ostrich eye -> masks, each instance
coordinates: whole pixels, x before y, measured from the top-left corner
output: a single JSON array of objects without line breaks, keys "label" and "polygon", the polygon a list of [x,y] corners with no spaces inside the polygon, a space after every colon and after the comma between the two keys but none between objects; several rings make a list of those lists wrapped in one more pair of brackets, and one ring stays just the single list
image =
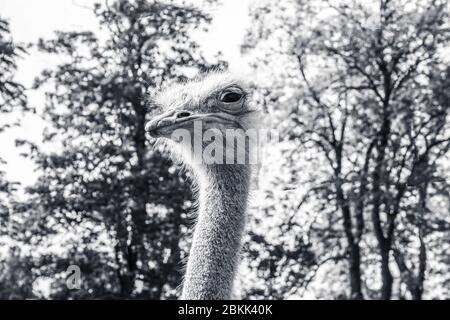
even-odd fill
[{"label": "ostrich eye", "polygon": [[226,103],[233,103],[237,102],[242,98],[242,94],[237,92],[235,92],[229,91],[231,92],[226,92],[221,95],[220,97],[220,101]]}]

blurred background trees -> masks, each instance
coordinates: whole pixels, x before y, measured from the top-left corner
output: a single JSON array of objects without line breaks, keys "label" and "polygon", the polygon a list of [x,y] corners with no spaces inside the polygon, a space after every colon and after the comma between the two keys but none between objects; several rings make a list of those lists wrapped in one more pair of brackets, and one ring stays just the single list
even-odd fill
[{"label": "blurred background trees", "polygon": [[[450,113],[448,44],[450,35],[449,10],[447,1],[421,1],[381,0],[373,2],[343,0],[337,1],[255,1],[250,8],[250,25],[241,48],[253,72],[255,83],[254,101],[262,107],[267,126],[279,129],[282,142],[268,146],[253,199],[235,297],[249,299],[319,298],[324,299],[440,299],[450,297],[450,202],[449,185]],[[197,72],[227,65],[222,61],[205,59],[192,34],[207,27],[211,20],[206,9],[172,1],[120,0],[101,2],[93,7],[101,31],[83,30],[55,33],[54,37],[38,40],[35,45],[58,62],[36,77],[34,90],[46,90],[46,103],[38,111],[48,124],[41,145],[19,139],[17,146],[35,162],[39,178],[19,201],[15,196],[15,187],[0,176],[0,297],[8,299],[31,298],[84,299],[124,298],[129,299],[173,299],[179,295],[183,261],[188,255],[191,212],[194,208],[189,178],[145,137],[144,125],[152,116],[151,96],[161,85],[195,76]],[[0,110],[5,113],[18,108],[28,112],[24,87],[14,80],[17,59],[25,48],[12,42],[6,20],[0,20]],[[81,290],[71,290],[66,287],[67,266],[78,265],[82,273]]]},{"label": "blurred background trees", "polygon": [[[327,251],[334,252],[334,262],[345,255],[346,289],[341,291],[342,298],[422,298],[425,280],[442,274],[433,274],[428,256],[441,245],[448,246],[448,196],[443,197],[442,207],[431,209],[431,199],[437,190],[448,190],[448,176],[439,167],[440,160],[447,159],[450,143],[449,118],[449,98],[444,88],[448,85],[448,62],[443,61],[449,40],[448,2],[426,1],[409,2],[382,0],[375,4],[351,1],[284,2],[275,4],[262,3],[253,9],[255,25],[249,32],[243,49],[255,55],[254,67],[262,72],[273,72],[274,66],[285,66],[266,84],[263,92],[268,111],[284,129],[284,138],[291,147],[282,151],[293,170],[292,178],[299,191],[293,197],[306,193],[301,200],[277,198],[277,201],[295,201],[301,205],[311,201],[322,217],[316,220],[308,237],[314,237],[314,243],[330,242]],[[315,163],[315,170],[305,170],[305,162]],[[325,231],[321,226],[323,218],[329,221]],[[306,172],[303,177],[296,177],[295,172]],[[398,269],[399,275],[394,277],[392,269]],[[305,212],[294,207],[298,216]],[[444,289],[446,280],[440,279]]]},{"label": "blurred background trees", "polygon": [[[16,187],[16,183],[7,180],[3,167],[5,163],[0,156],[0,245],[1,249],[0,262],[0,288],[9,288],[6,290],[0,290],[0,298],[16,298],[27,297],[30,290],[31,292],[31,282],[32,278],[20,271],[13,273],[18,265],[22,266],[27,264],[26,259],[22,260],[20,253],[20,247],[16,244],[10,245],[14,241],[11,237],[15,231],[11,228],[15,213],[12,207],[15,197]],[[22,44],[15,42],[11,35],[9,23],[4,17],[0,16],[0,113],[2,116],[0,119],[0,134],[9,128],[19,124],[7,115],[14,110],[28,110],[27,105],[27,100],[24,86],[16,81],[17,62],[21,55],[25,54],[25,48]],[[24,273],[28,273],[25,268]]]},{"label": "blurred background trees", "polygon": [[[31,231],[25,241],[45,252],[38,256],[34,272],[41,278],[52,279],[49,298],[150,298],[155,299],[175,297],[181,278],[180,263],[187,253],[185,237],[187,228],[187,215],[192,204],[189,183],[172,163],[150,144],[145,135],[144,127],[152,110],[148,98],[163,82],[184,80],[186,76],[218,66],[205,61],[199,52],[197,44],[189,39],[189,33],[209,23],[209,17],[194,7],[185,7],[172,4],[137,0],[98,4],[94,9],[105,37],[100,39],[89,31],[57,32],[54,39],[43,39],[38,42],[39,50],[60,57],[62,62],[54,69],[45,70],[36,80],[35,89],[46,89],[47,99],[42,115],[50,124],[44,134],[44,142],[52,146],[51,152],[47,152],[27,141],[17,141],[18,146],[24,147],[35,161],[40,175],[36,184],[27,190],[29,198],[26,203],[17,203],[16,209],[24,218],[20,228]],[[71,264],[79,265],[83,274],[83,291],[67,291],[64,278],[66,267]]]},{"label": "blurred background trees", "polygon": [[[0,133],[18,123],[11,123],[8,118],[4,119],[6,115],[16,108],[26,109],[27,103],[25,92],[25,88],[15,80],[15,75],[17,68],[17,61],[25,51],[24,46],[15,42],[10,33],[9,22],[0,16],[0,114],[4,115],[1,120],[0,125]],[[1,169],[5,161],[0,158],[0,218],[1,216],[0,226],[5,224],[8,219],[9,211],[7,205],[8,200],[13,191],[13,184],[5,179],[5,172]]]}]

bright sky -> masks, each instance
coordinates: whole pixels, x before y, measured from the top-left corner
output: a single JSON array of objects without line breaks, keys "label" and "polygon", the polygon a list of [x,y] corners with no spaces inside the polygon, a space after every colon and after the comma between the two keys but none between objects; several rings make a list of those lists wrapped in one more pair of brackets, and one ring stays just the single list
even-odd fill
[{"label": "bright sky", "polygon": [[[0,0],[0,15],[9,20],[14,40],[20,42],[35,42],[40,38],[51,38],[55,30],[98,30],[97,21],[90,8],[95,1],[83,0],[41,0],[37,1],[21,0]],[[228,1],[222,0],[222,4],[213,11],[213,22],[208,33],[199,36],[199,41],[205,53],[210,54],[221,51],[230,63],[230,69],[246,73],[246,65],[240,54],[239,47],[248,24],[248,6],[251,0]],[[33,162],[20,156],[21,151],[15,147],[15,138],[26,139],[40,144],[42,131],[46,125],[38,116],[15,114],[6,119],[21,118],[21,126],[10,130],[0,135],[0,157],[7,161],[6,170],[8,180],[21,182],[24,186],[32,184],[38,176],[34,172]],[[32,50],[29,54],[19,61],[19,69],[16,78],[29,89],[34,79],[44,68],[55,65],[55,59]],[[45,102],[43,92],[28,91],[29,103],[39,110]],[[202,0],[190,0],[196,2]]]}]

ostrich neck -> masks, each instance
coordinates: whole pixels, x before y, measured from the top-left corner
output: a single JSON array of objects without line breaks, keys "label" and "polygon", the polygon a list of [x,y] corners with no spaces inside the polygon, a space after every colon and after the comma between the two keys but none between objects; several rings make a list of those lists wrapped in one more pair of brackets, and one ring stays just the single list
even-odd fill
[{"label": "ostrich neck", "polygon": [[250,177],[250,169],[245,165],[214,165],[204,167],[199,176],[199,212],[198,219],[195,229],[187,267],[182,296],[183,299],[230,299],[234,277],[236,270],[246,216],[246,210]]}]

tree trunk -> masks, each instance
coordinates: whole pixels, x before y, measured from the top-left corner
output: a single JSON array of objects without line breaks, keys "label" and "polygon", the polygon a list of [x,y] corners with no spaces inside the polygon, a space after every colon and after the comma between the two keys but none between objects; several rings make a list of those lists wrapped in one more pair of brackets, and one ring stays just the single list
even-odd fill
[{"label": "tree trunk", "polygon": [[136,263],[137,263],[136,254],[131,246],[127,244],[130,237],[127,220],[126,213],[117,211],[114,215],[114,220],[115,228],[110,230],[116,240],[116,244],[114,246],[114,256],[117,267],[116,271],[119,284],[120,297],[123,299],[130,299],[134,290]]},{"label": "tree trunk", "polygon": [[349,261],[349,266],[350,288],[351,289],[350,298],[358,300],[363,299],[361,287],[361,280],[360,257],[359,239],[355,239],[352,229],[351,213],[350,208],[348,202],[343,193],[342,186],[341,188],[340,182],[336,183],[337,195],[337,200],[342,212],[343,216],[343,222],[344,232],[348,243]]},{"label": "tree trunk", "polygon": [[420,245],[419,252],[419,267],[418,274],[416,282],[415,287],[412,293],[412,298],[415,300],[421,300],[423,292],[423,286],[425,278],[425,274],[427,265],[427,254],[426,245],[424,239],[424,219],[426,211],[426,204],[428,184],[429,183],[425,182],[420,187],[419,192],[420,196],[419,201],[419,211],[418,228]]},{"label": "tree trunk", "polygon": [[387,300],[391,299],[392,293],[392,287],[393,279],[389,266],[389,264],[390,248],[386,245],[382,245],[381,247],[380,245],[381,257],[381,275],[382,279],[381,298],[383,300]]},{"label": "tree trunk", "polygon": [[[147,265],[147,256],[145,248],[145,235],[151,227],[151,225],[146,224],[147,218],[147,210],[146,208],[149,196],[149,190],[150,190],[147,173],[146,156],[147,149],[146,148],[145,126],[146,116],[146,110],[141,98],[137,93],[131,100],[135,114],[136,120],[136,126],[134,136],[134,145],[136,154],[137,162],[132,170],[134,180],[132,193],[134,202],[134,206],[131,210],[132,226],[131,243],[129,247],[131,251],[135,254],[135,260],[140,262],[145,269]],[[147,274],[146,270],[137,270],[137,267],[134,271],[136,274],[140,272]],[[151,295],[150,299],[155,298]]]},{"label": "tree trunk", "polygon": [[[123,299],[129,299],[131,296],[134,289],[134,274],[132,270],[130,270],[130,259],[132,255],[130,252],[125,252],[128,250],[122,248],[118,243],[114,248],[115,252],[115,258],[117,266],[117,276],[119,284],[120,297]],[[121,260],[121,255],[125,257],[127,263],[124,265]]]},{"label": "tree trunk", "polygon": [[[381,300],[390,300],[392,293],[392,284],[393,280],[389,265],[389,259],[392,240],[393,224],[394,222],[393,217],[388,216],[388,220],[391,219],[391,224],[388,231],[388,233],[385,237],[383,230],[383,224],[380,218],[382,199],[382,186],[384,182],[384,167],[385,155],[388,145],[388,141],[391,129],[390,115],[388,111],[388,99],[387,97],[383,104],[383,108],[384,112],[383,117],[383,121],[377,146],[376,145],[377,155],[375,161],[375,167],[372,176],[372,186],[373,200],[372,219],[374,230],[378,244],[379,252],[381,259],[381,277],[382,281],[381,296]],[[385,212],[389,209],[385,205]],[[389,212],[385,213],[389,215]]]},{"label": "tree trunk", "polygon": [[349,260],[350,267],[350,277],[351,295],[351,299],[360,300],[364,299],[363,294],[362,296],[361,280],[360,257],[360,250],[359,245],[350,245],[350,262]]}]

